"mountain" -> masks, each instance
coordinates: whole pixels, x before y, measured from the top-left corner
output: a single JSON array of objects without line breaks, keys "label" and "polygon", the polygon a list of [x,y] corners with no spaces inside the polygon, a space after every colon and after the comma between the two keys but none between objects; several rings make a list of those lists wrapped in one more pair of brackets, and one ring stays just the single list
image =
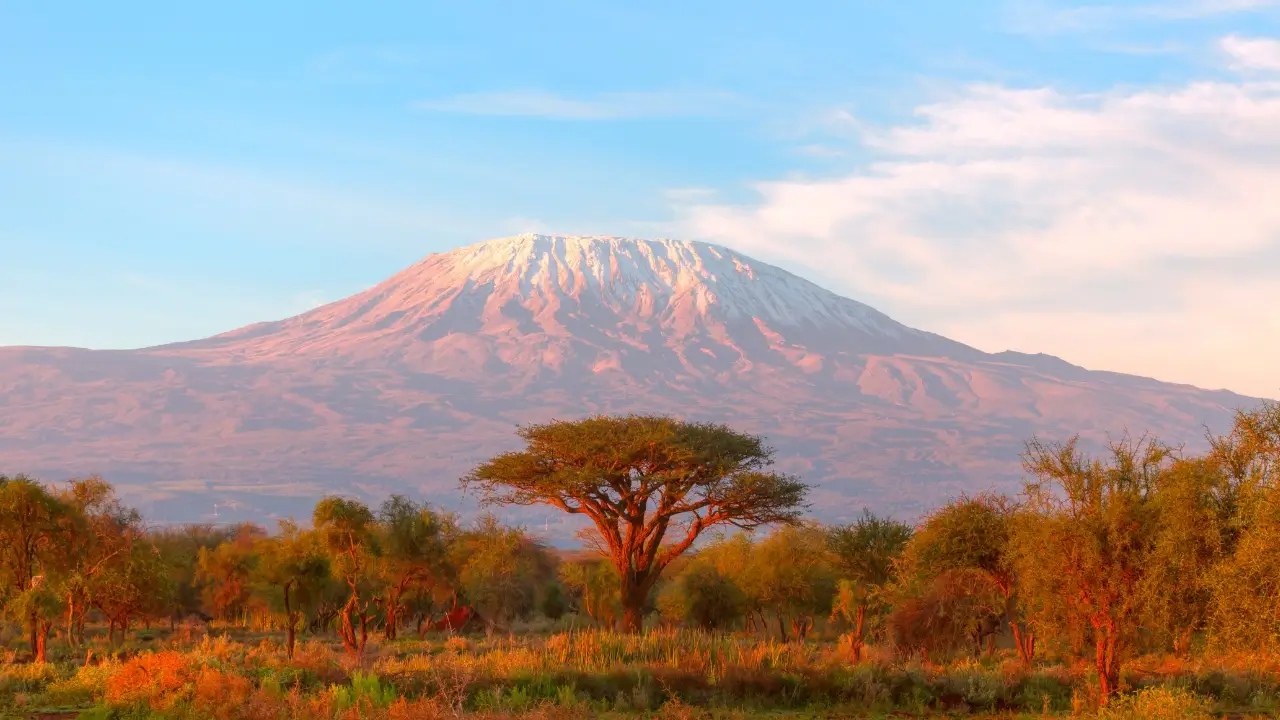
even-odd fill
[{"label": "mountain", "polygon": [[287,320],[261,323],[202,340],[131,351],[0,347],[0,473],[24,471],[50,479],[101,472],[154,519],[196,520],[220,505],[222,516],[264,519],[274,514],[305,513],[321,494],[340,491],[378,500],[392,492],[412,492],[451,507],[468,507],[457,491],[456,479],[481,459],[517,445],[512,432],[517,424],[601,413],[658,412],[719,421],[768,436],[782,468],[815,484],[814,511],[830,520],[853,517],[864,505],[909,517],[964,491],[1019,488],[1021,448],[1031,435],[1064,439],[1077,433],[1095,445],[1128,429],[1195,446],[1208,428],[1221,430],[1252,398],[1114,373],[1089,371],[1053,357],[1009,352],[991,354],[901,324],[864,304],[833,294],[802,278],[720,246],[686,241],[526,235],[481,243],[429,257],[367,291]]}]

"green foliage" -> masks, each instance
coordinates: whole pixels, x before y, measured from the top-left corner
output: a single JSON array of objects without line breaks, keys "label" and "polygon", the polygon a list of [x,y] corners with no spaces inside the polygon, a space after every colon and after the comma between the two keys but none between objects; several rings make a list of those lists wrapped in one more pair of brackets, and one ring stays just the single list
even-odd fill
[{"label": "green foliage", "polygon": [[1196,458],[1177,461],[1159,475],[1153,500],[1159,519],[1148,569],[1139,588],[1144,609],[1143,624],[1155,641],[1181,655],[1185,655],[1195,634],[1204,629],[1213,595],[1209,573],[1222,557],[1226,533],[1218,499],[1224,480],[1218,464],[1210,460]]},{"label": "green foliage", "polygon": [[1205,582],[1209,590],[1208,610],[1214,643],[1227,648],[1280,647],[1280,618],[1273,610],[1280,605],[1280,403],[1267,403],[1253,411],[1239,413],[1231,433],[1216,440],[1211,458],[1221,469],[1223,477],[1215,497],[1222,528],[1220,559],[1206,574]]},{"label": "green foliage", "polygon": [[553,621],[558,620],[569,610],[569,599],[566,595],[562,586],[559,582],[552,581],[544,585],[539,605],[539,609],[544,616]]},{"label": "green foliage", "polygon": [[921,522],[906,545],[900,563],[904,582],[928,581],[947,572],[959,570],[975,570],[983,572],[997,585],[1011,595],[1014,582],[1014,572],[1008,550],[1015,519],[1015,508],[1007,497],[987,494],[974,497],[962,496],[931,513]]},{"label": "green foliage", "polygon": [[861,587],[870,588],[883,587],[895,577],[895,562],[911,539],[913,531],[910,525],[887,518],[881,518],[864,509],[863,515],[852,524],[834,527],[829,530],[828,543],[841,577]]},{"label": "green foliage", "polygon": [[385,683],[375,674],[357,670],[352,674],[349,685],[345,686],[336,685],[331,687],[330,691],[338,710],[386,708],[396,701],[397,693],[394,687]]},{"label": "green foliage", "polygon": [[663,589],[659,596],[658,607],[665,619],[677,622],[686,622],[706,630],[726,630],[744,614],[745,599],[743,593],[731,579],[722,574],[712,564],[695,561]]},{"label": "green foliage", "polygon": [[1120,664],[1132,653],[1138,636],[1144,603],[1142,593],[1150,573],[1155,571],[1156,548],[1160,535],[1160,514],[1156,496],[1160,476],[1169,469],[1171,449],[1151,439],[1125,440],[1111,444],[1106,460],[1089,458],[1078,449],[1077,440],[1055,445],[1033,442],[1027,447],[1026,466],[1035,479],[1027,484],[1028,510],[1020,519],[1015,545],[1019,577],[1040,623],[1047,627],[1088,628],[1094,638],[1096,666],[1104,699],[1118,690]]},{"label": "green foliage", "polygon": [[534,608],[537,591],[552,575],[551,561],[544,548],[521,529],[502,526],[494,516],[489,515],[480,519],[474,527],[460,536],[456,547],[457,561],[462,568],[459,578],[459,586],[465,599],[474,609],[489,630],[509,630],[513,621],[530,613]]},{"label": "green foliage", "polygon": [[619,579],[616,568],[609,562],[598,558],[565,563],[560,566],[558,572],[560,581],[573,593],[579,611],[585,614],[602,627],[612,628],[621,617],[621,602],[619,594]]},{"label": "green foliage", "polygon": [[851,627],[850,639],[855,663],[859,660],[867,632],[878,632],[880,618],[889,605],[888,590],[896,578],[898,561],[912,537],[912,528],[904,523],[876,516],[864,509],[863,515],[852,524],[830,528],[828,544],[839,576],[830,615]]},{"label": "green foliage", "polygon": [[[762,609],[779,617],[786,616],[792,618],[793,630],[803,637],[812,625],[814,616],[829,614],[835,594],[837,577],[832,556],[828,550],[827,533],[816,525],[783,526],[754,546],[751,552],[751,562],[748,567],[757,589],[759,603]],[[785,637],[785,628],[780,630]]]},{"label": "green foliage", "polygon": [[1206,702],[1192,692],[1185,689],[1173,687],[1153,687],[1142,689],[1133,694],[1121,696],[1099,712],[1098,716],[1099,720],[1206,720],[1213,717]]}]

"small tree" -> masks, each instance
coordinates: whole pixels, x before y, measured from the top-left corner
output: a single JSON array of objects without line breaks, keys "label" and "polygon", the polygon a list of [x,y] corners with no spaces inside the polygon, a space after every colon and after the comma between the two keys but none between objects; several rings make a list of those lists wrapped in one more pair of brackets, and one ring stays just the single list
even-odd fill
[{"label": "small tree", "polygon": [[538,588],[552,576],[551,561],[542,546],[520,528],[502,526],[494,516],[488,515],[481,518],[472,529],[462,535],[456,548],[460,570],[459,585],[466,600],[484,623],[487,632],[510,631],[513,621],[533,611]]},{"label": "small tree", "polygon": [[589,558],[563,563],[558,570],[559,578],[572,593],[577,603],[578,609],[602,627],[613,628],[621,615],[621,605],[619,597],[619,577],[616,569],[609,561],[602,559]]},{"label": "small tree", "polygon": [[57,496],[73,511],[67,515],[65,530],[62,534],[58,559],[62,571],[59,586],[66,615],[66,631],[69,644],[83,643],[84,618],[91,603],[89,592],[96,578],[107,570],[112,561],[131,552],[134,543],[143,532],[140,514],[135,510],[124,506],[116,496],[114,488],[99,476],[70,480]]},{"label": "small tree", "polygon": [[657,416],[603,417],[526,426],[518,430],[527,447],[522,451],[503,454],[476,468],[463,481],[464,486],[480,490],[486,503],[522,505],[545,504],[589,518],[596,529],[590,540],[613,562],[619,573],[624,630],[638,632],[648,595],[666,567],[689,548],[705,530],[716,526],[733,525],[743,528],[797,520],[807,487],[790,477],[766,471],[773,456],[758,437],[738,433],[722,425],[693,423]]},{"label": "small tree", "polygon": [[553,621],[559,620],[568,609],[568,599],[560,582],[556,581],[550,581],[544,585],[539,602],[539,610],[544,616]]},{"label": "small tree", "polygon": [[792,634],[798,639],[804,639],[813,625],[815,616],[829,613],[835,596],[837,576],[832,555],[829,551],[826,532],[817,525],[784,526],[754,545],[747,569],[754,579],[762,608],[772,612],[778,623],[779,633],[783,640],[788,639],[788,618]]},{"label": "small tree", "polygon": [[25,622],[31,622],[34,631],[35,643],[33,647],[33,663],[43,663],[47,661],[47,639],[55,617],[61,612],[63,605],[62,597],[47,586],[43,576],[36,576],[30,588],[12,598],[5,606],[5,613],[21,625]]},{"label": "small tree", "polygon": [[1108,461],[1088,458],[1079,450],[1075,439],[1061,445],[1030,441],[1024,463],[1034,479],[1027,484],[1028,514],[1016,525],[1019,578],[1042,613],[1089,623],[1095,644],[1095,661],[1104,705],[1118,689],[1120,665],[1133,646],[1143,609],[1142,588],[1154,566],[1153,557],[1159,534],[1159,512],[1153,496],[1159,478],[1171,456],[1171,450],[1153,439],[1125,440],[1111,444]]},{"label": "small tree", "polygon": [[659,595],[659,607],[667,619],[686,621],[706,630],[714,631],[728,628],[743,615],[745,598],[733,581],[719,572],[712,564],[695,560],[662,589]]},{"label": "small tree", "polygon": [[108,643],[114,643],[116,629],[120,630],[122,641],[126,636],[134,618],[153,616],[163,611],[171,582],[165,565],[156,548],[144,543],[133,543],[128,553],[115,556],[94,579],[89,588],[93,603],[108,619]]},{"label": "small tree", "polygon": [[1159,525],[1149,572],[1145,574],[1142,589],[1144,599],[1146,624],[1157,640],[1170,644],[1176,656],[1185,657],[1189,651],[1192,637],[1205,626],[1212,594],[1209,573],[1222,556],[1225,532],[1217,501],[1217,491],[1223,486],[1223,476],[1217,463],[1199,458],[1176,462],[1158,477],[1154,500],[1159,517]]},{"label": "small tree", "polygon": [[[362,654],[367,643],[369,598],[372,593],[370,571],[378,556],[376,529],[373,513],[362,502],[329,496],[318,503],[313,514],[314,527],[329,557],[332,570],[348,587],[348,597],[340,612],[341,621],[340,634],[346,651],[354,655]],[[358,635],[356,629],[357,620],[359,627]]]},{"label": "small tree", "polygon": [[209,548],[202,548],[198,551],[196,579],[202,584],[207,604],[214,616],[240,625],[244,624],[252,596],[251,582],[258,562],[258,542],[266,536],[265,530],[255,525],[245,524],[239,527],[234,537]]},{"label": "small tree", "polygon": [[419,505],[402,496],[392,495],[381,507],[378,514],[381,552],[377,566],[384,588],[383,602],[385,613],[384,637],[390,641],[396,638],[405,592],[415,589],[430,591],[433,585],[442,584],[449,573],[448,550],[445,545],[445,519],[425,505]]},{"label": "small tree", "polygon": [[[961,497],[934,511],[920,523],[903,552],[901,564],[902,584],[919,583],[927,585],[942,574],[955,571],[975,571],[981,573],[997,588],[1004,599],[1004,605],[995,616],[973,619],[992,633],[1004,622],[1011,629],[1023,665],[1030,667],[1035,651],[1035,633],[1023,620],[1019,605],[1016,565],[1013,561],[1010,545],[1013,530],[1018,521],[1018,510],[1008,497],[1001,495],[985,494],[974,497]],[[986,608],[983,603],[971,604],[965,607]],[[971,577],[963,586],[973,586]]]},{"label": "small tree", "polygon": [[323,586],[329,573],[328,561],[314,534],[300,530],[295,522],[281,520],[279,536],[260,542],[260,560],[255,570],[258,590],[267,596],[268,605],[279,608],[285,619],[287,657],[293,659],[297,631],[303,618],[303,609],[316,601],[318,592]]},{"label": "small tree", "polygon": [[6,594],[20,601],[29,627],[29,646],[33,657],[40,651],[41,629],[50,619],[41,613],[50,612],[54,606],[42,600],[49,591],[47,577],[43,582],[47,584],[35,594],[31,593],[34,580],[59,564],[62,549],[72,529],[74,511],[42,485],[22,474],[12,478],[0,474],[0,579],[4,580]]},{"label": "small tree", "polygon": [[895,562],[911,538],[912,530],[909,525],[887,518],[879,518],[865,509],[863,515],[852,524],[832,528],[829,533],[828,544],[840,575],[832,611],[832,617],[842,619],[851,625],[851,659],[855,664],[860,662],[865,640],[867,614],[871,612],[873,619],[886,609],[885,590],[895,578]]},{"label": "small tree", "polygon": [[1280,634],[1280,618],[1275,611],[1280,605],[1280,403],[1268,402],[1253,410],[1239,413],[1228,435],[1213,439],[1212,461],[1222,469],[1223,479],[1215,497],[1222,529],[1220,558],[1209,571],[1206,581],[1212,591],[1208,608],[1213,641],[1217,644],[1235,648],[1275,647]]}]

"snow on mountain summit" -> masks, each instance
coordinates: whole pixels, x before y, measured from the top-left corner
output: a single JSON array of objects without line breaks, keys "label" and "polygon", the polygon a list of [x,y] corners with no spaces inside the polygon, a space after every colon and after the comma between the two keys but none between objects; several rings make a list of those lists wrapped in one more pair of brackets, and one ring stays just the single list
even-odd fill
[{"label": "snow on mountain summit", "polygon": [[416,289],[443,285],[453,287],[492,287],[523,299],[555,293],[574,299],[597,298],[617,310],[653,316],[680,312],[715,313],[734,318],[755,318],[784,325],[829,324],[894,336],[911,331],[869,307],[830,292],[799,277],[720,246],[701,242],[664,239],[648,240],[607,236],[576,236],[528,234],[482,242],[428,258],[388,282],[394,285],[409,285]]},{"label": "snow on mountain summit", "polygon": [[[495,346],[517,342],[526,354],[531,343],[543,348],[572,341],[577,356],[585,345],[609,355],[646,350],[677,354],[687,366],[693,353],[746,361],[764,351],[803,348],[810,363],[817,362],[815,352],[913,351],[943,343],[950,349],[971,350],[931,334],[914,330],[861,303],[840,296],[788,272],[715,244],[668,239],[648,240],[616,237],[525,234],[483,242],[430,256],[367,291],[288,320],[259,324],[183,347],[228,350],[243,358],[319,352],[344,356],[439,356],[441,347],[460,349],[474,357],[490,357]],[[515,350],[498,353],[508,363]]]}]

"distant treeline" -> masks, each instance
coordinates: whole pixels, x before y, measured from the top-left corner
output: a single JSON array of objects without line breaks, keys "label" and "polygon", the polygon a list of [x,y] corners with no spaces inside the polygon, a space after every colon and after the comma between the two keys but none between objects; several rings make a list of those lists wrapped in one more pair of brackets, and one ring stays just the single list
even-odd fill
[{"label": "distant treeline", "polygon": [[[376,508],[342,497],[319,501],[308,526],[283,521],[273,533],[253,525],[151,529],[97,476],[50,486],[22,476],[0,476],[0,597],[6,622],[24,629],[33,659],[42,660],[51,636],[76,647],[84,643],[86,621],[103,624],[112,641],[142,623],[210,621],[285,632],[290,653],[298,632],[336,633],[350,653],[361,653],[371,633],[391,640],[404,631],[481,629],[509,633],[534,621],[575,614],[583,622],[624,629],[665,623],[802,640],[815,630],[842,634],[854,663],[872,642],[905,657],[939,660],[1011,644],[1028,667],[1043,657],[1090,657],[1104,695],[1115,691],[1121,662],[1139,652],[1165,650],[1182,656],[1207,649],[1272,648],[1280,642],[1280,405],[1268,404],[1246,413],[1201,456],[1187,456],[1151,437],[1120,439],[1101,457],[1088,457],[1075,442],[1029,442],[1023,459],[1029,481],[1017,497],[989,494],[955,499],[912,526],[868,513],[848,525],[824,526],[800,517],[806,488],[797,480],[766,471],[772,455],[758,440],[725,428],[650,417],[603,418],[523,428],[526,450],[497,457],[466,478],[489,502],[550,505],[593,521],[584,538],[598,552],[566,560],[520,528],[503,525],[490,515],[468,525],[432,507],[395,495]],[[711,536],[713,527],[753,529],[768,526],[771,530]]]}]

